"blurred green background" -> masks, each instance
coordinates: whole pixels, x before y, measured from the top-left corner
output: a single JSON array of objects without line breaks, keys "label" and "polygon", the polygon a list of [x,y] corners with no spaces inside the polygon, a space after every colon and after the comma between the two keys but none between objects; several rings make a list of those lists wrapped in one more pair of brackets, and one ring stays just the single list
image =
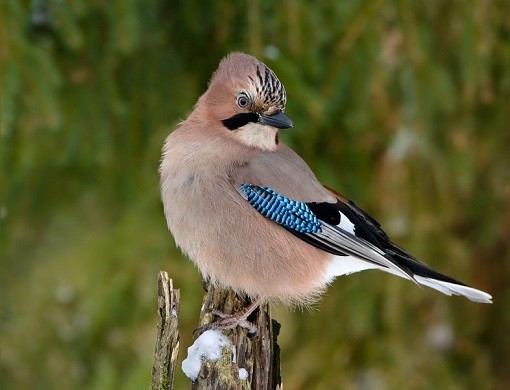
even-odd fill
[{"label": "blurred green background", "polygon": [[[303,156],[323,182],[347,195],[379,219],[394,240],[439,270],[494,295],[494,305],[475,304],[461,298],[451,298],[388,275],[368,272],[338,279],[313,310],[274,309],[275,317],[282,322],[283,377],[285,389],[506,389],[510,387],[510,131],[510,1],[311,1],[210,1],[116,0],[108,1],[6,0],[1,3],[0,24],[1,150],[0,389],[142,389],[149,385],[156,330],[156,282],[159,269],[167,270],[181,292],[181,361],[193,339],[203,292],[199,272],[175,248],[164,219],[158,189],[158,168],[161,146],[167,134],[189,113],[222,56],[236,49],[258,56],[275,71],[288,90],[287,112],[296,124],[282,138]],[[188,388],[189,383],[179,369],[176,389]]]}]

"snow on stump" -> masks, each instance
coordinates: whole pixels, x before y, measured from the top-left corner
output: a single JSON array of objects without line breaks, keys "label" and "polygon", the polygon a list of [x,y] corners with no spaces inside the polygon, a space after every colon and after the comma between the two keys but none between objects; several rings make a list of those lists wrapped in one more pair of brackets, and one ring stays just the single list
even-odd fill
[{"label": "snow on stump", "polygon": [[[188,357],[183,362],[182,368],[192,381],[192,390],[202,389],[233,390],[241,389],[272,390],[281,388],[280,365],[280,349],[277,343],[277,338],[280,327],[279,323],[271,319],[268,305],[263,305],[252,313],[248,319],[256,326],[257,332],[251,334],[245,329],[238,327],[231,330],[209,330],[204,332],[188,350]],[[249,305],[251,301],[247,298],[240,297],[230,290],[223,290],[207,283],[200,320],[200,325],[207,324],[215,320],[212,311],[219,311],[225,314],[232,314]],[[200,364],[196,362],[199,357]]]}]

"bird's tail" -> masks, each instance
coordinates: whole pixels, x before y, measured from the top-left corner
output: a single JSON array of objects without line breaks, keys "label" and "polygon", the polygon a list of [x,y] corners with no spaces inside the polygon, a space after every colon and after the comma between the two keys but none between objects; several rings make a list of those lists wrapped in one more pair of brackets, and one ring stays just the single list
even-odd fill
[{"label": "bird's tail", "polygon": [[418,275],[415,275],[415,279],[419,284],[427,286],[437,290],[449,296],[454,295],[460,295],[465,297],[472,301],[482,303],[492,303],[492,296],[480,290],[461,284],[448,282]]},{"label": "bird's tail", "polygon": [[[429,287],[449,296],[454,295],[458,295],[463,296],[474,302],[485,303],[492,303],[492,296],[482,291],[468,286],[456,280],[431,269],[426,265],[413,258],[402,251],[402,252],[398,251],[393,253],[387,257],[391,257],[401,268],[406,270],[408,275],[419,284]],[[357,272],[370,269],[377,269],[400,277],[404,277],[402,272],[398,272],[393,268],[386,267],[378,264],[368,262],[352,256],[335,256],[327,272],[329,282],[338,276],[351,274]]]},{"label": "bird's tail", "polygon": [[[420,284],[434,289],[450,296],[455,295],[463,296],[474,302],[485,303],[492,303],[492,296],[480,290],[468,286],[450,277],[433,270],[423,263],[412,257],[398,247],[393,247],[397,251],[393,253],[390,252],[392,257],[396,259],[399,265],[410,270],[414,275],[414,279]],[[384,271],[392,273],[389,269]]]}]

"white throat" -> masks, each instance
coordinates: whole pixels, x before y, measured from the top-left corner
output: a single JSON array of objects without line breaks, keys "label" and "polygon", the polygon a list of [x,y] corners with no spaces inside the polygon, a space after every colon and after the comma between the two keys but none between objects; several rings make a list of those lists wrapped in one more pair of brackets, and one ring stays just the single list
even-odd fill
[{"label": "white throat", "polygon": [[235,130],[234,134],[240,141],[249,146],[255,147],[267,151],[272,151],[276,150],[277,146],[277,135],[278,129],[271,126],[264,125],[257,123],[249,123],[244,126],[239,128],[240,129]]}]

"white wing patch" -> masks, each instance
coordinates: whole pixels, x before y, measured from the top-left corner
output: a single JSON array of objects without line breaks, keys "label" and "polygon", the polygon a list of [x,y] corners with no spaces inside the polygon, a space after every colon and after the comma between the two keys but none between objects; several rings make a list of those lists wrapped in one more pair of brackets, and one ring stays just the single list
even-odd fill
[{"label": "white wing patch", "polygon": [[346,231],[354,235],[355,235],[355,225],[348,219],[346,215],[340,212],[340,222],[337,226]]}]

